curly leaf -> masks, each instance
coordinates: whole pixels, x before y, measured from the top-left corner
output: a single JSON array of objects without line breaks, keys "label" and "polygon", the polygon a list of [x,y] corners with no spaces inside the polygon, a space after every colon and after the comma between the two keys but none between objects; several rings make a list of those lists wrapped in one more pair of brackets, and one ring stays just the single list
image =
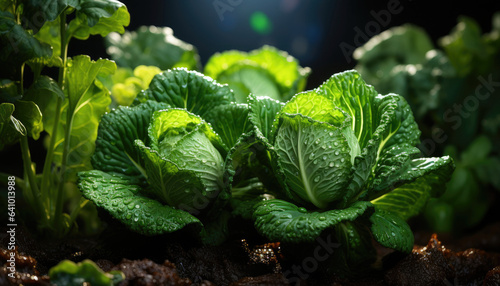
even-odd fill
[{"label": "curly leaf", "polygon": [[190,71],[180,68],[178,69],[169,70],[155,76],[151,82],[149,89],[144,92],[139,94],[135,101],[135,105],[148,100],[153,100],[159,102],[164,102],[173,107],[184,108],[188,111],[203,117],[217,106],[228,104],[234,101],[234,96],[229,88],[225,85],[220,85],[212,79],[194,71]]},{"label": "curly leaf", "polygon": [[100,35],[103,37],[107,36],[109,33],[114,32],[124,33],[125,31],[124,27],[129,25],[130,21],[130,15],[125,5],[119,1],[113,0],[108,0],[104,1],[100,0],[79,0],[77,4],[73,7],[76,9],[76,16],[68,25],[68,32],[70,36],[81,40],[85,40],[91,35]]},{"label": "curly leaf", "polygon": [[238,98],[246,98],[250,92],[258,96],[270,96],[275,99],[286,100],[296,93],[303,90],[308,76],[311,69],[301,67],[296,59],[286,53],[269,46],[263,46],[262,48],[246,53],[233,50],[215,54],[208,61],[204,70],[205,74],[219,81],[229,84],[231,88],[242,92]]},{"label": "curly leaf", "polygon": [[257,132],[258,133],[269,141],[271,140],[271,135],[272,131],[273,123],[278,113],[283,107],[284,103],[274,99],[267,97],[258,97],[251,94],[248,98],[249,112],[249,120],[252,124]]},{"label": "curly leaf", "polygon": [[245,104],[240,104],[232,103],[228,105],[221,105],[216,107],[205,116],[204,119],[211,124],[215,132],[219,135],[226,146],[231,147],[235,145],[239,137],[244,133],[250,131],[251,127],[248,117],[249,107]]},{"label": "curly leaf", "polygon": [[200,65],[199,57],[196,48],[192,45],[182,41],[175,37],[171,28],[167,27],[141,26],[138,30],[129,32],[129,30],[122,35],[115,33],[110,33],[106,39],[107,52],[118,65],[122,67],[135,68],[140,65],[156,66],[163,70],[166,70],[179,67],[183,67],[192,70],[197,70]]},{"label": "curly leaf", "polygon": [[121,107],[113,110],[103,116],[99,128],[96,143],[95,153],[92,157],[92,164],[94,168],[107,172],[112,172],[121,173],[131,177],[145,178],[146,176],[142,166],[144,166],[140,151],[135,147],[134,143],[136,139],[145,140],[148,138],[148,128],[154,111],[170,107],[167,104],[150,101],[145,103],[134,107]]},{"label": "curly leaf", "polygon": [[334,226],[339,223],[347,221],[352,221],[363,214],[366,210],[372,206],[370,202],[363,201],[357,202],[348,208],[321,212],[308,212],[306,209],[285,201],[274,199],[259,203],[255,208],[253,217],[255,221],[255,226],[258,231],[272,241],[291,242],[295,243],[304,242],[312,242],[326,229]]},{"label": "curly leaf", "polygon": [[190,225],[198,228],[202,226],[201,222],[197,218],[182,210],[179,210],[169,206],[163,205],[159,202],[153,199],[140,195],[143,191],[142,181],[121,174],[113,173],[106,173],[98,170],[78,172],[79,180],[79,187],[83,194],[83,196],[92,201],[99,207],[104,209],[110,213],[112,217],[118,220],[132,230],[145,235],[155,235],[174,232]]}]

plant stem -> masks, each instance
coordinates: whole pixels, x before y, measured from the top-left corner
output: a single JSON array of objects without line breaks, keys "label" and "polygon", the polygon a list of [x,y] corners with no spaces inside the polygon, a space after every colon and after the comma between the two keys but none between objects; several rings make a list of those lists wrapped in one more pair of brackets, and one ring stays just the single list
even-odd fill
[{"label": "plant stem", "polygon": [[25,64],[24,62],[21,66],[20,72],[20,76],[19,93],[23,95],[24,95],[24,72]]},{"label": "plant stem", "polygon": [[39,189],[36,183],[35,175],[34,171],[32,167],[32,163],[29,149],[28,140],[27,136],[23,136],[20,141],[21,145],[21,149],[24,169],[28,177],[29,187],[32,197],[34,198],[36,211],[37,214],[42,216],[41,218],[44,223],[47,219],[47,215],[42,203]]},{"label": "plant stem", "polygon": [[[57,234],[61,235],[63,223],[62,219],[63,207],[63,195],[65,182],[67,161],[67,157],[69,150],[70,134],[72,123],[71,111],[67,110],[66,126],[64,134],[63,151],[60,172],[56,195],[54,215],[54,221]],[[69,40],[66,28],[66,13],[64,12],[60,14],[60,26],[61,48],[61,55],[63,62],[63,67],[59,69],[59,74],[58,83],[62,90],[64,90],[64,86],[66,73],[67,57],[67,53]],[[62,99],[58,98],[58,109],[59,117],[62,112],[61,108],[62,103]],[[54,130],[53,137],[55,137],[57,125],[54,125]],[[52,137],[50,142],[55,144],[55,138]],[[53,151],[55,146],[51,145]],[[54,139],[54,142],[51,141]]]}]

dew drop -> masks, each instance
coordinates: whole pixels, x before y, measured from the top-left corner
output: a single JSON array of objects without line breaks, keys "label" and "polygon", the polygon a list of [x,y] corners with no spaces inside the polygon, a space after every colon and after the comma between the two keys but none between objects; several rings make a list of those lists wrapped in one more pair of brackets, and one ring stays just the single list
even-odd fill
[{"label": "dew drop", "polygon": [[334,162],[330,162],[329,165],[329,167],[334,167],[335,163],[334,165]]},{"label": "dew drop", "polygon": [[309,157],[309,159],[313,160],[312,159],[314,158],[315,154],[313,153],[311,153]]},{"label": "dew drop", "polygon": [[323,156],[322,159],[325,160],[327,159],[327,156]]},{"label": "dew drop", "polygon": [[135,208],[139,209],[141,207],[137,204],[136,203]]},{"label": "dew drop", "polygon": [[326,217],[322,216],[321,215],[318,219],[321,221],[325,221],[326,219]]},{"label": "dew drop", "polygon": [[305,140],[304,143],[304,145],[307,145],[308,144],[308,140]]},{"label": "dew drop", "polygon": [[335,155],[339,155],[339,151],[335,151]]},{"label": "dew drop", "polygon": [[308,211],[303,207],[301,207],[297,210],[302,213],[304,213]]},{"label": "dew drop", "polygon": [[333,136],[333,132],[329,132],[329,136],[333,137],[331,136]]},{"label": "dew drop", "polygon": [[344,162],[346,160],[343,158],[341,158],[341,162]]},{"label": "dew drop", "polygon": [[316,176],[314,179],[314,183],[315,181],[316,183],[320,181],[320,176]]},{"label": "dew drop", "polygon": [[313,162],[314,166],[315,165],[319,162],[318,161],[316,158]]},{"label": "dew drop", "polygon": [[138,221],[138,217],[135,217],[134,220],[136,223]]}]

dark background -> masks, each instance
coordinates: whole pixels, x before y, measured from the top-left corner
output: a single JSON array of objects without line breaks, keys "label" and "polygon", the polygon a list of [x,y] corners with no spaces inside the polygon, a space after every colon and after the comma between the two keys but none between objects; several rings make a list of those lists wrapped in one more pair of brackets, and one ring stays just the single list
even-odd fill
[{"label": "dark background", "polygon": [[[375,35],[373,25],[369,25],[374,31],[366,31],[367,23],[377,23],[373,14],[387,9],[388,4],[399,3],[398,8],[399,13],[393,14],[386,25],[377,24],[381,31],[406,23],[412,23],[425,29],[434,41],[450,32],[457,22],[457,18],[462,14],[473,18],[480,23],[483,32],[489,32],[491,28],[491,19],[495,11],[500,11],[500,1],[445,1],[395,0],[373,1],[349,0],[142,0],[122,0],[127,6],[131,15],[130,31],[144,25],[170,26],[173,30],[176,37],[197,47],[203,65],[213,53],[231,49],[247,51],[258,48],[265,43],[286,51],[300,60],[301,65],[311,67],[312,71],[307,88],[315,88],[333,73],[353,68],[355,63],[350,56],[347,60],[340,47],[342,42],[355,47],[356,28],[362,31],[368,38]],[[271,31],[267,34],[260,34],[252,29],[250,23],[251,15],[256,12],[263,12],[271,22]],[[71,52],[88,53],[94,56],[107,57],[104,49],[97,51],[96,47],[102,44],[99,38],[84,45],[74,42]],[[225,4],[233,10],[222,12],[223,20],[219,17],[215,6],[220,7]],[[364,40],[360,37],[358,43]]]},{"label": "dark background", "polygon": [[[355,67],[355,61],[341,50],[341,42],[354,48],[378,32],[377,27],[382,31],[406,23],[412,23],[425,29],[437,45],[437,39],[448,34],[455,25],[458,17],[464,15],[471,17],[478,21],[484,33],[491,31],[491,19],[495,11],[500,11],[500,1],[436,1],[402,0],[372,1],[350,0],[202,0],[123,0],[132,16],[129,30],[134,30],[143,25],[170,26],[177,37],[197,47],[203,65],[213,53],[231,49],[247,51],[258,48],[265,44],[272,45],[298,58],[302,66],[308,66],[313,70],[308,82],[307,89],[315,88],[334,73]],[[69,55],[88,54],[94,59],[107,57],[102,38],[95,36],[86,41],[73,40],[70,44]],[[18,143],[1,151],[0,172],[22,175],[22,163]],[[260,12],[267,16],[270,24],[267,33],[260,33],[251,27],[250,20],[255,12]],[[33,159],[41,167],[45,154],[39,139],[38,142],[30,141]],[[373,14],[387,14],[388,4],[396,6],[399,13],[390,14],[390,19],[385,16],[386,23],[379,23]],[[215,6],[222,8],[225,4],[229,9],[221,13],[222,21]]]}]

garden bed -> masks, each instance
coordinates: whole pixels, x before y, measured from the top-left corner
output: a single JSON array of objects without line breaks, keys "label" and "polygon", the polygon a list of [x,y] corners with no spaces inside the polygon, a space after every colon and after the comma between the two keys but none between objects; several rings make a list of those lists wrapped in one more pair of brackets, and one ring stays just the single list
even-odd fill
[{"label": "garden bed", "polygon": [[[8,278],[6,272],[8,253],[4,248],[1,254],[2,268],[0,276],[0,285],[50,285],[47,274],[49,269],[65,258],[78,262],[90,258],[104,271],[121,270],[126,278],[120,285],[203,285],[289,285],[294,285],[300,275],[292,273],[285,278],[284,274],[294,265],[299,265],[303,262],[288,259],[284,252],[297,251],[293,247],[282,251],[279,244],[262,244],[261,238],[256,237],[252,239],[233,238],[221,246],[214,247],[202,246],[186,242],[182,244],[167,237],[146,238],[129,233],[106,231],[100,237],[93,239],[77,239],[63,241],[45,240],[37,240],[28,230],[20,229],[18,250],[20,254],[16,258],[17,269],[16,278]],[[457,239],[448,236],[442,243],[437,236],[422,232],[415,234],[417,243],[410,255],[391,255],[387,249],[379,248],[379,254],[385,254],[384,269],[353,278],[339,277],[333,274],[328,275],[319,271],[301,274],[309,276],[305,280],[300,279],[300,285],[484,285],[499,285],[500,281],[500,223],[493,223],[470,235]],[[3,235],[2,243],[8,238]]]}]

